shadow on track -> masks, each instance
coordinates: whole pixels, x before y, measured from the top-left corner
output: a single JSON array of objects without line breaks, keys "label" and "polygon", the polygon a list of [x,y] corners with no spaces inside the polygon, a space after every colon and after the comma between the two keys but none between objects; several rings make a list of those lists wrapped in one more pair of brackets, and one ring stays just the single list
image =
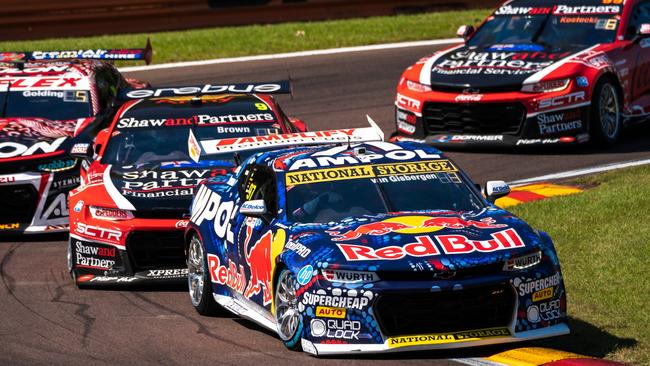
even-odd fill
[{"label": "shadow on track", "polygon": [[62,232],[60,233],[55,233],[33,234],[12,234],[4,236],[0,236],[0,242],[27,242],[31,243],[38,242],[66,241],[68,240],[68,232]]},{"label": "shadow on track", "polygon": [[522,146],[516,147],[508,146],[487,148],[478,146],[476,147],[454,148],[453,146],[440,149],[443,151],[493,154],[516,155],[583,155],[587,156],[597,154],[618,154],[650,152],[650,122],[632,126],[622,131],[620,139],[616,145],[609,147],[602,147],[590,142],[576,145],[571,144],[565,145],[560,144],[536,146]]},{"label": "shadow on track", "polygon": [[556,338],[531,342],[530,345],[542,347],[552,348],[560,350],[598,358],[602,358],[616,350],[634,347],[638,343],[636,339],[618,337],[582,320],[570,317],[569,322],[571,330],[571,334]]}]

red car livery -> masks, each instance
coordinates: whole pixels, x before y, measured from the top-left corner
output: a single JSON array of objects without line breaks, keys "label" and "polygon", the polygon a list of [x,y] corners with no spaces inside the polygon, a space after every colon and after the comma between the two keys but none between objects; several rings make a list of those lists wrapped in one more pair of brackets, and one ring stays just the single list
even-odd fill
[{"label": "red car livery", "polygon": [[216,139],[247,139],[280,133],[302,132],[306,128],[302,121],[287,118],[269,93],[291,92],[287,81],[270,83],[207,85],[192,87],[135,90],[125,93],[125,98],[137,99],[125,103],[116,114],[110,127],[103,130],[96,137],[94,147],[81,145],[73,155],[84,160],[87,168],[82,170],[80,187],[72,191],[69,197],[70,217],[70,235],[68,255],[70,269],[79,286],[130,283],[142,281],[163,282],[186,280],[187,269],[185,261],[183,234],[188,221],[191,201],[196,187],[202,180],[232,171],[244,157],[238,154],[218,152],[218,147],[209,144]]},{"label": "red car livery", "polygon": [[151,47],[148,43],[145,49],[13,52],[0,53],[0,200],[4,203],[0,215],[0,234],[53,232],[68,230],[67,192],[79,183],[79,163],[67,154],[75,142],[87,139],[98,131],[103,121],[98,116],[105,114],[115,102],[118,92],[122,88],[145,87],[146,83],[124,78],[108,60],[141,60],[150,61]]},{"label": "red car livery", "polygon": [[550,1],[514,0],[503,3],[475,32],[472,26],[462,26],[458,34],[465,37],[465,42],[438,52],[417,62],[404,72],[397,87],[396,106],[396,132],[394,139],[417,139],[440,147],[483,145],[512,145],[517,146],[578,143],[594,140],[603,145],[613,144],[617,141],[624,126],[646,120],[650,109],[650,3],[642,1],[602,0]]}]

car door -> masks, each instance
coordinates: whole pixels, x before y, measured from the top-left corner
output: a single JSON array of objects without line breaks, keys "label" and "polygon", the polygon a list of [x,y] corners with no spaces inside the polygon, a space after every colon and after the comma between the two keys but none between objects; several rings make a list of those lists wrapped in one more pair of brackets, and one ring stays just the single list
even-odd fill
[{"label": "car door", "polygon": [[[650,90],[650,36],[637,41],[630,49],[630,55],[628,60],[633,61],[630,87],[630,100],[632,105],[637,104],[641,98],[647,95]],[[650,24],[650,0],[641,1],[635,5],[630,14],[630,18],[626,24],[625,36],[626,40],[633,40],[642,24]],[[634,114],[640,113],[650,113],[650,106],[646,105],[641,105],[644,111],[633,110]]]},{"label": "car door", "polygon": [[283,238],[279,238],[273,230],[277,217],[278,207],[277,183],[275,173],[268,167],[254,164],[247,167],[242,173],[239,179],[239,195],[241,203],[252,200],[263,200],[267,207],[268,214],[258,217],[244,217],[239,224],[236,232],[239,255],[239,263],[244,265],[246,269],[248,280],[246,288],[243,294],[245,298],[265,307],[270,307],[272,296],[272,277],[274,266],[274,260],[278,253],[274,240],[284,244]]}]

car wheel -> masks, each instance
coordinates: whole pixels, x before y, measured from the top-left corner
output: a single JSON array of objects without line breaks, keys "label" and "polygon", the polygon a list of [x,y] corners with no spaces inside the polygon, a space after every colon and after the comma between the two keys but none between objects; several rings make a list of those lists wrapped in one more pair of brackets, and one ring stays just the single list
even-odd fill
[{"label": "car wheel", "polygon": [[610,146],[614,144],[618,141],[621,131],[621,125],[620,102],[618,92],[616,87],[609,79],[605,79],[598,83],[595,89],[592,101],[591,114],[591,131],[596,143],[605,146]]},{"label": "car wheel", "polygon": [[296,283],[294,275],[287,269],[283,269],[277,280],[274,303],[275,307],[275,314],[278,334],[288,349],[299,351],[301,348],[301,340],[303,327],[301,314],[298,308],[298,304],[295,285]]},{"label": "car wheel", "polygon": [[189,294],[192,304],[197,312],[202,315],[216,315],[220,310],[212,295],[212,290],[209,277],[207,261],[200,238],[195,234],[191,238],[188,249],[187,257]]}]

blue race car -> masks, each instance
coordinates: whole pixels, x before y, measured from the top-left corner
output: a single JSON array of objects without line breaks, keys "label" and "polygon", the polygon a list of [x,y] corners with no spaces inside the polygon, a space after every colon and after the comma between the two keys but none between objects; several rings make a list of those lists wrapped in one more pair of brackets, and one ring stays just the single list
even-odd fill
[{"label": "blue race car", "polygon": [[[186,236],[189,294],[196,311],[205,315],[225,309],[275,331],[287,347],[316,355],[454,348],[537,339],[568,333],[565,290],[558,258],[550,237],[494,204],[494,199],[508,194],[511,189],[502,181],[487,182],[484,197],[457,165],[435,148],[414,142],[346,141],[344,134],[355,135],[354,130],[317,132],[213,141],[214,152],[261,150],[244,161],[235,173],[205,180],[196,191]],[[338,144],[322,142],[345,141]]]}]

